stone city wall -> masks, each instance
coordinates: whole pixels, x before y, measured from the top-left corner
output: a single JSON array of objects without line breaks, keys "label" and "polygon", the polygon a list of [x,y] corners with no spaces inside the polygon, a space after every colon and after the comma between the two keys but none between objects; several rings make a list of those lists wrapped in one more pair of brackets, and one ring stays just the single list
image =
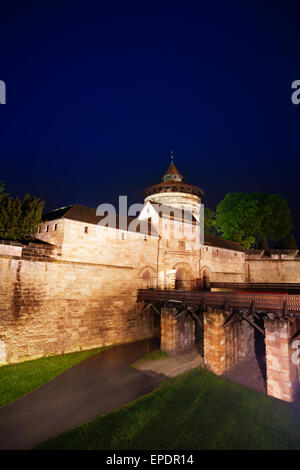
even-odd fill
[{"label": "stone city wall", "polygon": [[255,282],[274,283],[278,282],[283,283],[300,283],[300,258],[298,257],[294,259],[271,259],[266,257],[261,259],[253,259],[245,261],[245,266],[246,282]]},{"label": "stone city wall", "polygon": [[139,270],[129,266],[114,266],[99,264],[59,261],[49,255],[48,260],[43,259],[41,251],[34,247],[31,258],[28,247],[23,249],[25,259],[21,256],[0,255],[0,363],[12,363],[43,356],[51,355],[92,348],[110,344],[133,341],[156,335],[159,329],[152,314],[141,316],[138,312],[136,297],[139,280]]}]

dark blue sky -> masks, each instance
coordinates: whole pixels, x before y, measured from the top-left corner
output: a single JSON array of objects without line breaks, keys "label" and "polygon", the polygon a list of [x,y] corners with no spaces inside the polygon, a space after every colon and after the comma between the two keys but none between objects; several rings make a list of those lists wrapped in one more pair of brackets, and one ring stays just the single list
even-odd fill
[{"label": "dark blue sky", "polygon": [[0,144],[1,166],[0,178],[11,194],[21,196],[29,192],[46,200],[48,209],[76,202],[95,207],[102,202],[115,203],[119,194],[127,194],[130,202],[141,202],[141,192],[145,187],[158,182],[169,164],[170,148],[175,150],[175,163],[187,182],[200,186],[206,192],[204,203],[213,208],[230,191],[252,191],[277,192],[286,197],[292,210],[298,242],[300,242],[300,217],[299,184],[300,162],[299,139],[300,107],[291,103],[291,82],[300,78],[300,52],[299,8],[295,2],[227,1],[106,1],[11,1],[1,6],[0,29],[1,52],[0,77],[7,85],[7,105],[0,105]]}]

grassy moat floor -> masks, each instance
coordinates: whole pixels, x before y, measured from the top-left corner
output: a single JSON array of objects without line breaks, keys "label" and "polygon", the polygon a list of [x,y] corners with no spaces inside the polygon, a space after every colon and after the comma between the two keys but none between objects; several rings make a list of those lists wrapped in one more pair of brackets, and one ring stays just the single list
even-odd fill
[{"label": "grassy moat floor", "polygon": [[35,449],[70,449],[141,450],[228,449],[300,449],[300,424],[299,413],[291,405],[215,375],[206,370],[198,368],[167,381],[151,393],[121,408],[39,445]]},{"label": "grassy moat floor", "polygon": [[57,356],[48,357],[0,367],[0,407],[28,393],[46,383],[55,377],[76,364],[93,355],[107,348],[95,348],[88,350],[65,354]]}]

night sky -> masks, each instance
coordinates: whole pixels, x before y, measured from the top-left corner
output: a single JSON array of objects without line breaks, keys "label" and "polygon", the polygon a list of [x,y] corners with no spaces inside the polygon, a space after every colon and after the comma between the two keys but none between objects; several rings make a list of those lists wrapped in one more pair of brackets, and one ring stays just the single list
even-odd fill
[{"label": "night sky", "polygon": [[129,203],[142,202],[141,192],[146,187],[158,182],[169,165],[170,150],[174,149],[174,160],[185,181],[201,187],[205,192],[204,203],[214,209],[227,192],[240,191],[277,192],[287,198],[294,218],[296,239],[300,245],[299,155],[300,105],[291,104],[292,82],[300,78],[300,9],[295,2],[229,1],[138,1],[19,1],[12,0],[1,3],[0,30],[1,57],[0,64],[0,79],[5,81],[7,89],[7,105],[0,105],[0,144],[1,166],[0,177],[9,193],[22,197],[27,192],[45,199],[47,210],[77,202],[94,207],[103,202],[116,204],[118,195],[128,195]]}]

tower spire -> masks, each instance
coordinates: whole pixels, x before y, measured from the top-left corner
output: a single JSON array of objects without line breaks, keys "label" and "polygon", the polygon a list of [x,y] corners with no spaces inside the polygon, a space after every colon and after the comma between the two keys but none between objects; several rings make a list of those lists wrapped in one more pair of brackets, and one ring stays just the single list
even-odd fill
[{"label": "tower spire", "polygon": [[178,171],[174,164],[174,152],[172,149],[170,153],[171,162],[169,167],[165,174],[164,173],[163,180],[166,181],[182,181],[183,177],[182,176]]}]

